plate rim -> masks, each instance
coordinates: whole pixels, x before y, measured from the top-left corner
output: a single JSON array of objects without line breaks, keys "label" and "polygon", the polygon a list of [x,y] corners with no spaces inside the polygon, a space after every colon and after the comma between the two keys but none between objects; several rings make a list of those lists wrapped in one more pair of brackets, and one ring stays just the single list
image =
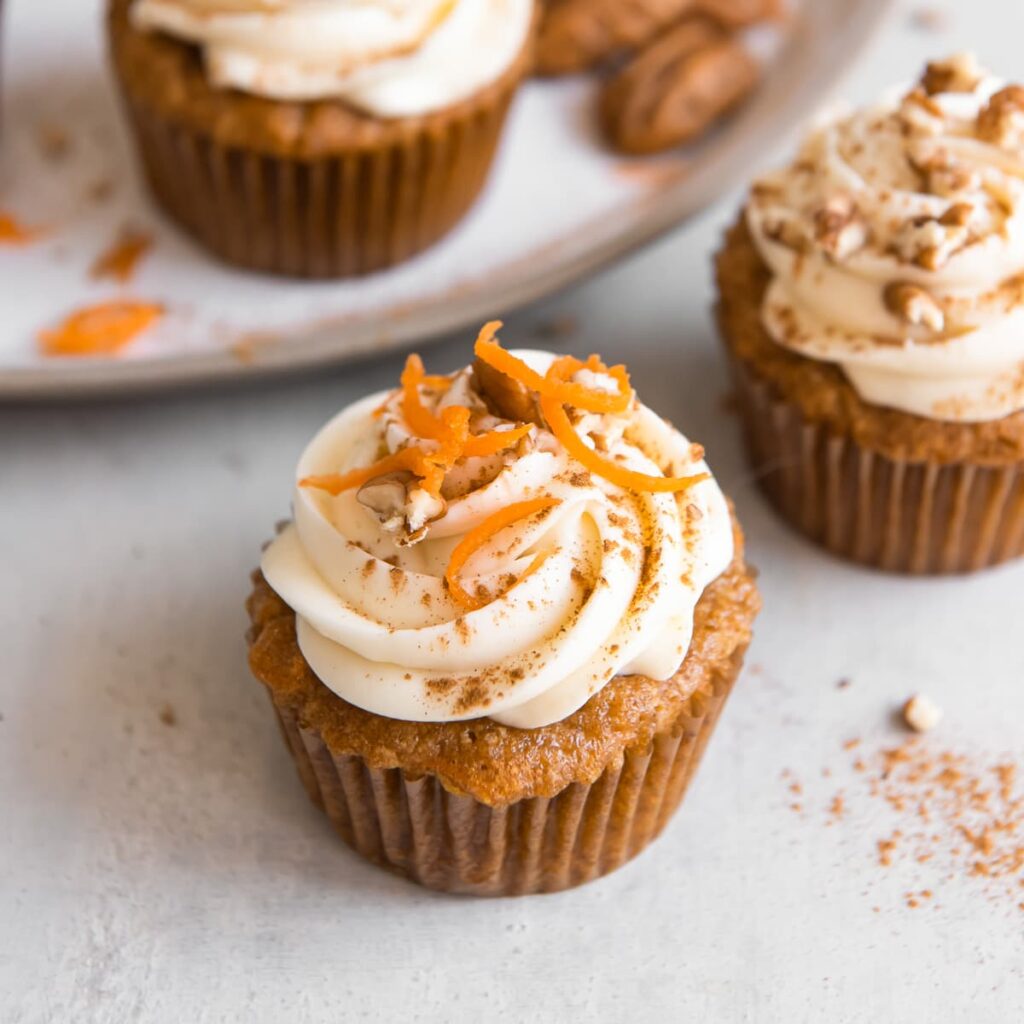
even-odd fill
[{"label": "plate rim", "polygon": [[[589,221],[556,246],[547,245],[496,270],[458,296],[442,290],[389,314],[379,313],[313,329],[299,340],[255,346],[247,359],[230,346],[216,351],[143,359],[99,359],[0,369],[0,400],[20,400],[143,394],[192,386],[257,379],[368,358],[417,343],[427,343],[565,291],[665,236],[739,185],[770,138],[773,145],[821,105],[824,96],[838,87],[893,9],[897,0],[836,0],[828,6],[817,0],[806,0],[794,17],[782,52],[795,58],[775,61],[757,95],[717,135],[681,179],[651,190],[638,200],[616,208],[603,222],[597,239],[590,241],[594,223]],[[830,37],[819,29],[823,18],[834,27]],[[816,45],[800,45],[812,37]]]}]

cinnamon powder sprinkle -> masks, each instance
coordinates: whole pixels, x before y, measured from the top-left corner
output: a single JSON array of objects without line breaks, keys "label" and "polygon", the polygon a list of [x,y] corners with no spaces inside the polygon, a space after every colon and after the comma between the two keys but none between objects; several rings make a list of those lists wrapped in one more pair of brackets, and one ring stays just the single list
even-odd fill
[{"label": "cinnamon powder sprinkle", "polygon": [[[1010,898],[1016,906],[1024,881],[1024,788],[1020,784],[1017,764],[1009,760],[992,761],[951,750],[938,749],[917,736],[895,747],[883,749],[862,763],[867,796],[883,803],[898,817],[900,827],[875,841],[879,865],[909,871],[920,870],[927,864],[947,882],[968,879],[981,880],[989,899]],[[931,887],[907,894],[907,904],[913,908],[934,895]],[[838,796],[830,809],[833,816],[845,806]]]}]

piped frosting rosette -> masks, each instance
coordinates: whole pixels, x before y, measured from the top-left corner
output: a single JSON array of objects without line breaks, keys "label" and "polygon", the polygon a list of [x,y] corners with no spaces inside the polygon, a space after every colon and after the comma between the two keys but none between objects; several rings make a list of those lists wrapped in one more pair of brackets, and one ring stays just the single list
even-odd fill
[{"label": "piped frosting rosette", "polygon": [[317,677],[339,697],[372,713],[410,721],[456,721],[486,716],[513,727],[536,728],[568,717],[617,675],[639,673],[664,681],[677,672],[689,649],[695,603],[733,558],[729,508],[696,446],[635,399],[624,370],[537,352],[508,353],[493,340],[491,324],[478,341],[476,365],[448,377],[428,377],[412,356],[399,390],[360,401],[327,424],[301,457],[294,497],[294,520],[266,551],[261,568],[270,584],[296,612],[298,645]]},{"label": "piped frosting rosette", "polygon": [[132,11],[135,24],[142,29],[164,32],[202,47],[209,76],[214,84],[277,100],[309,101],[337,97],[380,117],[406,117],[427,113],[457,103],[501,76],[512,64],[527,38],[533,11],[533,0],[137,0]]},{"label": "piped frosting rosette", "polygon": [[994,420],[1024,408],[1024,87],[1005,85],[978,68],[971,56],[930,64],[918,84],[880,104],[831,121],[813,133],[792,165],[759,181],[752,189],[746,217],[754,239],[773,276],[762,310],[764,325],[776,342],[807,357],[838,364],[864,400],[934,419],[964,422]]}]

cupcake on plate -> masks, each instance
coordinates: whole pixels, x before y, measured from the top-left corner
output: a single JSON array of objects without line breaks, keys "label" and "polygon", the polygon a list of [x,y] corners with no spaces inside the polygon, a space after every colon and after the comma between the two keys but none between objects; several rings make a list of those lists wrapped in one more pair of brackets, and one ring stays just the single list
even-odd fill
[{"label": "cupcake on plate", "polygon": [[397,264],[436,242],[466,214],[484,186],[511,100],[530,66],[534,0],[319,0],[110,0],[109,28],[113,61],[150,190],[167,213],[215,255],[236,266],[287,275],[322,278],[364,274]]},{"label": "cupcake on plate", "polygon": [[750,459],[768,499],[793,526],[840,556],[883,569],[909,573],[964,573],[1013,558],[1024,552],[1024,88],[996,81],[966,55],[929,65],[918,82],[876,106],[834,119],[812,133],[791,165],[758,181],[718,257],[719,323],[733,365]]},{"label": "cupcake on plate", "polygon": [[676,810],[740,668],[759,603],[752,573],[744,564],[741,532],[698,447],[636,400],[624,368],[537,352],[508,352],[496,341],[490,324],[477,342],[475,364],[448,376],[426,375],[417,356],[410,357],[398,389],[357,402],[327,424],[302,455],[296,474],[292,520],[265,551],[249,602],[251,670],[267,688],[301,779],[346,842],[366,858],[435,889],[484,895],[558,891],[607,874],[645,848]]}]

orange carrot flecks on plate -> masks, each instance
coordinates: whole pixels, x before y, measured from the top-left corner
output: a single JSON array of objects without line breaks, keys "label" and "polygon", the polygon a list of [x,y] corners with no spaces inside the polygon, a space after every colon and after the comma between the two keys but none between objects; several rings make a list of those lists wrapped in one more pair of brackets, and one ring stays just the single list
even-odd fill
[{"label": "orange carrot flecks on plate", "polygon": [[0,210],[0,245],[23,245],[28,244],[35,240],[41,233],[38,229],[27,228],[12,214],[6,211]]},{"label": "orange carrot flecks on plate", "polygon": [[131,280],[138,268],[139,264],[151,248],[153,244],[152,236],[141,232],[127,231],[122,233],[115,243],[98,256],[91,269],[91,276],[96,279],[111,278],[123,284]]},{"label": "orange carrot flecks on plate", "polygon": [[45,355],[79,357],[111,355],[133,342],[159,319],[164,308],[156,304],[133,301],[118,301],[98,304],[78,310],[53,329],[40,332],[39,337],[40,348]]}]

